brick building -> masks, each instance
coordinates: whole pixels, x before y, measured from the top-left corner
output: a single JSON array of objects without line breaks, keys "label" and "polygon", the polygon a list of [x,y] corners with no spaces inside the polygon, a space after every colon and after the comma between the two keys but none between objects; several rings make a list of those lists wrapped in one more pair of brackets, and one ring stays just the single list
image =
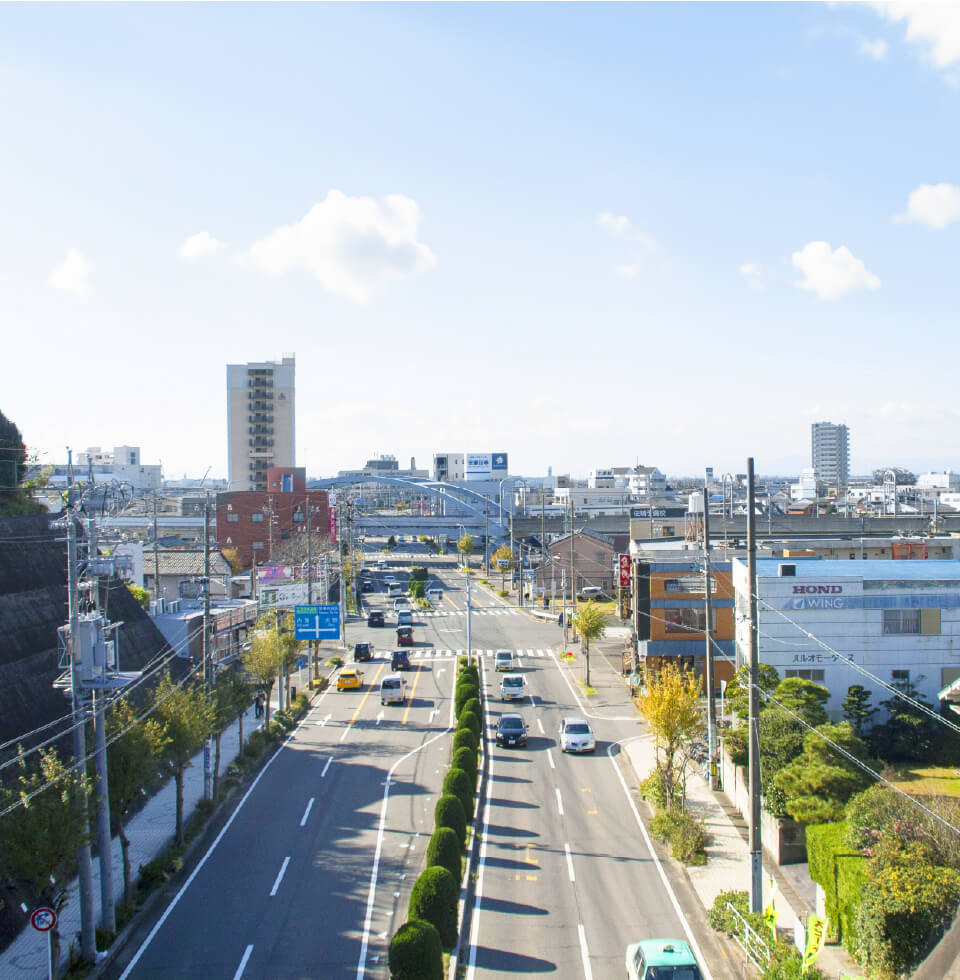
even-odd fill
[{"label": "brick building", "polygon": [[267,490],[227,492],[218,494],[216,500],[217,545],[221,548],[234,548],[244,568],[273,559],[274,553],[281,550],[282,543],[307,530],[308,508],[312,515],[313,534],[326,535],[329,529],[329,496],[326,490],[305,490],[305,468],[268,468],[266,478]]}]

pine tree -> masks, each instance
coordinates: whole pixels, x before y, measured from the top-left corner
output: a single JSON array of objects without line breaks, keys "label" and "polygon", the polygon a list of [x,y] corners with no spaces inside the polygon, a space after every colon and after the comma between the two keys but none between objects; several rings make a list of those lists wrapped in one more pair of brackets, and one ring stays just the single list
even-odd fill
[{"label": "pine tree", "polygon": [[878,710],[871,705],[872,692],[861,685],[856,684],[850,686],[842,702],[844,718],[851,723],[857,736],[862,738],[869,727]]}]

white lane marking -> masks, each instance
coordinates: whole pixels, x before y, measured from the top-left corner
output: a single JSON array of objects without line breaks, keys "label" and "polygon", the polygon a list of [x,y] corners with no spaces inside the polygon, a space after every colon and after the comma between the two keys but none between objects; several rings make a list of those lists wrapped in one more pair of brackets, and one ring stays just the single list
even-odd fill
[{"label": "white lane marking", "polygon": [[536,720],[541,734],[545,734],[545,731],[541,721],[539,717]]},{"label": "white lane marking", "polygon": [[589,952],[586,941],[585,930],[583,924],[578,924],[578,930],[580,945],[582,962],[585,976],[585,980],[593,980],[592,976],[592,972],[589,959]]},{"label": "white lane marking", "polygon": [[536,696],[532,693],[528,695],[532,706],[537,707]]},{"label": "white lane marking", "polygon": [[[210,846],[167,907],[121,975],[120,980],[126,980],[149,945],[153,940],[188,888],[192,883],[223,838],[264,775],[282,751],[293,739],[292,732],[277,749],[260,771]],[[332,688],[327,687],[318,699],[318,705]]]},{"label": "white lane marking", "polygon": [[271,898],[276,895],[280,884],[290,861],[290,856],[286,856],[283,862],[280,870],[276,878],[272,888],[269,894]]},{"label": "white lane marking", "polygon": [[303,816],[300,822],[301,827],[305,826],[309,815],[315,800],[315,798],[311,797],[308,802],[305,809]]},{"label": "white lane marking", "polygon": [[564,848],[568,869],[569,879],[571,882],[575,882],[575,875],[569,843],[565,843]]},{"label": "white lane marking", "polygon": [[439,709],[434,708],[431,712],[429,718],[428,724],[432,724],[434,719],[439,713]]},{"label": "white lane marking", "polygon": [[598,719],[606,721],[636,721],[638,716],[612,716],[602,715],[589,711],[584,705],[569,679],[567,672],[562,667],[553,650],[548,650],[549,654],[564,680],[580,708],[584,716]]},{"label": "white lane marking", "polygon": [[233,980],[239,980],[245,969],[254,948],[252,944],[247,946],[239,965],[234,975]]},{"label": "white lane marking", "polygon": [[[483,813],[483,825],[474,901],[468,940],[469,954],[466,980],[473,980],[474,976],[481,907],[482,903],[483,884],[490,818],[490,798],[488,794]],[[483,736],[486,743],[485,752],[488,762],[487,777],[492,780],[494,768],[494,758],[491,749],[489,713],[487,707],[487,699],[484,699],[484,719],[485,723]],[[481,661],[481,682],[485,684],[485,664]]]},{"label": "white lane marking", "polygon": [[317,723],[319,727],[323,727],[330,719],[332,716],[329,712],[321,721]]},{"label": "white lane marking", "polygon": [[385,713],[382,709],[377,716],[376,721],[376,725],[379,725],[381,720],[383,719]]},{"label": "white lane marking", "polygon": [[564,816],[564,812],[561,795],[559,788],[558,786],[555,790],[556,795],[559,814],[560,816]]},{"label": "white lane marking", "polygon": [[344,730],[339,740],[342,743],[345,739],[349,733],[352,727],[352,724],[349,724]]},{"label": "white lane marking", "polygon": [[[629,790],[628,786],[612,753],[614,745],[622,745],[631,738],[608,746],[607,755],[612,764],[645,842],[646,846],[670,899],[672,905],[682,925],[689,944],[693,950],[704,976],[704,980],[713,980],[712,976],[701,951],[697,943],[690,925],[683,912],[653,846],[646,828],[640,816]],[[635,736],[634,738],[641,738],[646,736]]]},{"label": "white lane marking", "polygon": [[454,723],[455,700],[451,696],[450,707],[450,714],[447,727],[401,757],[391,766],[384,784],[384,792],[379,822],[377,841],[372,868],[362,936],[361,946],[356,975],[356,980],[363,980],[365,975],[367,954],[369,943],[376,891],[379,866],[385,835],[385,824],[392,776],[399,765],[451,731]]},{"label": "white lane marking", "polygon": [[333,760],[332,755],[327,761],[321,774],[321,778],[325,777],[329,768]]},{"label": "white lane marking", "polygon": [[554,770],[556,767],[552,754],[552,751],[549,749],[547,749],[547,755],[550,766]]}]

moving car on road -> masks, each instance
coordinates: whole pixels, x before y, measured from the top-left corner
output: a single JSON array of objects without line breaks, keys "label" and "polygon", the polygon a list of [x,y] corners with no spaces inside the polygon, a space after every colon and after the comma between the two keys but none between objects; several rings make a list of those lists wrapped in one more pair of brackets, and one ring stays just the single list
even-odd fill
[{"label": "moving car on road", "polygon": [[398,626],[396,631],[397,635],[397,646],[414,646],[413,631],[412,626]]},{"label": "moving car on road", "polygon": [[368,626],[373,627],[383,627],[385,624],[383,610],[373,610],[369,612],[368,621]]},{"label": "moving car on road", "polygon": [[495,652],[494,663],[496,671],[508,671],[515,667],[512,650],[506,649],[499,649]]},{"label": "moving car on road", "polygon": [[558,740],[562,751],[579,753],[586,752],[594,752],[596,748],[596,740],[588,722],[583,718],[575,716],[566,716],[561,719]]},{"label": "moving car on road", "polygon": [[340,691],[352,689],[362,689],[364,677],[363,672],[351,667],[346,667],[341,670],[337,680],[337,690]]},{"label": "moving car on road", "polygon": [[503,701],[520,700],[526,698],[524,677],[520,674],[505,674],[501,680],[501,697]]},{"label": "moving car on road", "polygon": [[426,596],[432,605],[437,605],[443,600],[443,590],[438,587],[432,587],[426,590]]},{"label": "moving car on road", "polygon": [[517,745],[527,745],[527,727],[521,715],[516,713],[506,713],[501,716],[496,732],[496,740],[498,745],[508,746]]},{"label": "moving car on road", "polygon": [[380,693],[381,699],[381,705],[396,703],[403,703],[405,700],[405,692],[406,682],[402,675],[398,674],[389,674],[382,680]]},{"label": "moving car on road", "polygon": [[357,642],[354,647],[354,662],[361,662],[370,661],[372,658],[372,651],[371,644],[363,642]]},{"label": "moving car on road", "polygon": [[392,655],[391,660],[391,671],[397,671],[410,669],[409,654],[404,650],[395,650]]},{"label": "moving car on road", "polygon": [[681,940],[651,939],[627,945],[625,960],[628,980],[702,980],[702,974],[695,958],[688,944]]},{"label": "moving car on road", "polygon": [[413,627],[413,617],[411,609],[403,609],[397,612],[397,627],[408,626]]}]

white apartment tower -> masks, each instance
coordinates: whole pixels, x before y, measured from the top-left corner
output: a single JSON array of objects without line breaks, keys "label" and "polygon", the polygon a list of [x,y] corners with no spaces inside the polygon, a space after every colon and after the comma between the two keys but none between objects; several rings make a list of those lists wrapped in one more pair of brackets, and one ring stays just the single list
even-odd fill
[{"label": "white apartment tower", "polygon": [[253,362],[227,366],[228,464],[228,487],[229,491],[267,490],[267,467],[293,467],[295,463],[295,355],[284,354],[281,361]]},{"label": "white apartment tower", "polygon": [[849,481],[849,436],[848,427],[844,424],[835,424],[828,422],[818,422],[811,425],[812,450],[811,461],[817,477],[829,488],[845,488]]}]

